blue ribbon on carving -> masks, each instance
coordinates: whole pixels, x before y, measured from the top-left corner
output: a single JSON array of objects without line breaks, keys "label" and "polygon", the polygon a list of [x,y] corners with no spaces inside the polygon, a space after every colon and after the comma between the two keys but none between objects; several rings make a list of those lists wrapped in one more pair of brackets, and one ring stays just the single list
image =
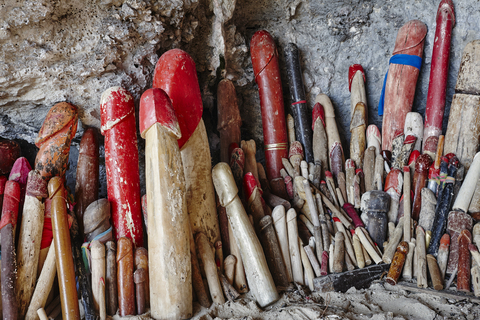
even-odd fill
[{"label": "blue ribbon on carving", "polygon": [[[418,56],[414,55],[401,54],[397,54],[392,56],[389,61],[389,64],[396,64],[407,65],[412,66],[420,70],[422,62],[422,58]],[[385,94],[385,90],[388,74],[388,70],[385,76],[378,107],[378,115],[381,116],[383,115],[384,107]]]}]

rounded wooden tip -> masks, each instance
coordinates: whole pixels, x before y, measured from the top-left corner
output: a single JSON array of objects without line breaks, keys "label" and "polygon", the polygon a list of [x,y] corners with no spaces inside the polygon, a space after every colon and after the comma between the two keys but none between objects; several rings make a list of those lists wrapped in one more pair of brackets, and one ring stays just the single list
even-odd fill
[{"label": "rounded wooden tip", "polygon": [[472,231],[474,236],[480,235],[480,223],[476,223],[473,227],[473,231]]},{"label": "rounded wooden tip", "polygon": [[357,72],[360,72],[363,77],[364,82],[366,82],[365,75],[363,67],[359,64],[354,64],[349,67],[348,77],[349,83],[349,91],[351,91],[351,86],[353,79]]},{"label": "rounded wooden tip", "polygon": [[202,241],[206,241],[210,246],[210,243],[206,235],[202,232],[199,232],[195,234],[195,242]]},{"label": "rounded wooden tip", "polygon": [[293,157],[291,156],[296,156],[300,155],[303,160],[303,156],[304,158],[303,148],[302,144],[298,141],[294,141],[290,146],[289,153],[289,158]]},{"label": "rounded wooden tip", "polygon": [[408,135],[405,137],[404,144],[411,144],[415,143],[417,138],[415,137],[417,136],[412,135]]},{"label": "rounded wooden tip", "polygon": [[78,112],[77,107],[69,103],[65,102],[61,102],[56,104],[49,110],[35,141],[35,145],[40,148],[43,143],[50,138],[50,137],[64,128],[70,126],[75,126],[75,130],[72,131],[75,135],[78,118]]},{"label": "rounded wooden tip", "polygon": [[244,152],[242,148],[236,148],[232,150],[230,160],[230,166],[231,166],[235,163],[237,163],[243,171],[245,161],[245,157]]},{"label": "rounded wooden tip", "polygon": [[117,251],[116,250],[116,243],[113,241],[107,241],[105,245],[106,247],[107,252],[109,250]]},{"label": "rounded wooden tip", "polygon": [[3,205],[1,218],[0,229],[7,224],[10,223],[14,226],[16,225],[18,214],[18,208],[20,201],[20,195],[21,191],[20,184],[12,180],[10,180],[5,182],[5,189],[4,191],[5,197],[7,196],[11,199],[7,205],[7,201],[4,201]]},{"label": "rounded wooden tip", "polygon": [[105,132],[111,129],[125,118],[130,115],[134,116],[135,107],[134,103],[134,99],[130,92],[123,88],[118,86],[116,86],[108,89],[103,92],[100,101],[101,123],[101,131],[102,135],[105,135]]},{"label": "rounded wooden tip", "polygon": [[254,70],[255,76],[269,63],[272,58],[276,53],[276,48],[274,40],[270,33],[265,30],[260,30],[255,32],[251,39],[250,44],[251,57],[252,61],[252,65]]},{"label": "rounded wooden tip", "polygon": [[325,171],[325,176],[328,178],[333,178],[333,176],[331,172],[329,171]]},{"label": "rounded wooden tip", "polygon": [[236,264],[237,259],[234,255],[231,255],[227,256],[224,260],[224,265],[232,265]]},{"label": "rounded wooden tip", "polygon": [[335,242],[340,241],[346,240],[345,239],[345,237],[343,233],[339,231],[335,234]]},{"label": "rounded wooden tip", "polygon": [[92,157],[98,157],[99,152],[98,135],[98,131],[96,128],[90,127],[84,131],[80,144],[79,150],[79,154],[80,154]]},{"label": "rounded wooden tip", "polygon": [[60,194],[59,195],[63,197],[64,196],[63,191],[63,180],[62,178],[57,176],[58,177],[54,177],[49,180],[48,185],[49,198],[53,198],[62,188],[62,193]]},{"label": "rounded wooden tip", "polygon": [[118,264],[120,260],[121,260],[126,256],[130,254],[134,255],[133,254],[133,246],[132,242],[129,238],[125,237],[122,237],[118,239],[117,244],[117,253],[116,260]]},{"label": "rounded wooden tip", "polygon": [[437,13],[437,19],[443,14],[447,15],[451,15],[450,16],[452,20],[452,29],[454,26],[456,21],[455,20],[455,16],[454,5],[452,1],[453,0],[442,0],[439,5]]},{"label": "rounded wooden tip", "polygon": [[440,243],[440,247],[448,248],[450,245],[450,235],[447,233],[445,234],[441,237]]},{"label": "rounded wooden tip", "polygon": [[139,268],[135,270],[134,275],[134,281],[136,284],[145,282],[146,281],[147,273],[145,269],[143,268]]},{"label": "rounded wooden tip", "polygon": [[314,106],[312,112],[312,130],[314,130],[314,127],[317,120],[319,118],[322,123],[324,128],[325,126],[325,114],[323,106],[319,103],[317,101]]},{"label": "rounded wooden tip", "polygon": [[288,210],[286,216],[287,222],[288,222],[296,218],[297,217],[297,213],[296,213],[295,209],[292,208]]},{"label": "rounded wooden tip", "polygon": [[[407,124],[412,124],[417,123],[421,125],[423,128],[423,118],[421,114],[417,112],[408,112],[405,118],[405,128],[407,128]],[[406,129],[405,131],[407,131]]]},{"label": "rounded wooden tip", "polygon": [[418,45],[424,40],[427,33],[427,27],[421,20],[416,19],[407,22],[398,31],[395,43],[395,47],[393,51],[392,55],[399,54],[405,50],[413,48],[419,46],[416,54],[420,57],[423,51],[423,46]]},{"label": "rounded wooden tip", "polygon": [[439,140],[437,136],[429,136],[423,143],[423,152],[431,153],[435,154],[436,153]]},{"label": "rounded wooden tip", "polygon": [[218,242],[215,242],[214,246],[216,250],[222,249],[222,242],[220,241],[216,241]]},{"label": "rounded wooden tip", "polygon": [[316,96],[315,103],[320,103],[323,107],[325,115],[326,116],[324,117],[335,118],[335,115],[333,106],[329,97],[325,94],[319,94]]},{"label": "rounded wooden tip", "polygon": [[279,205],[275,207],[272,212],[272,216],[273,220],[275,223],[279,220],[283,218],[285,218],[285,208],[283,205]]},{"label": "rounded wooden tip", "polygon": [[139,119],[139,127],[142,138],[145,138],[145,134],[148,129],[156,123],[158,123],[168,130],[170,133],[178,139],[182,136],[176,115],[170,99],[163,89],[153,88],[145,91],[142,95],[140,100]]},{"label": "rounded wooden tip", "polygon": [[416,162],[416,161],[420,155],[420,151],[418,150],[413,150],[410,155],[409,157],[408,164],[409,166],[412,162]]},{"label": "rounded wooden tip", "polygon": [[381,139],[381,135],[380,131],[377,126],[372,124],[367,127],[366,134],[367,138],[372,137],[374,137],[378,139]]},{"label": "rounded wooden tip", "polygon": [[268,226],[272,224],[273,220],[271,216],[267,215],[266,215],[259,221],[259,225],[260,229],[263,229]]},{"label": "rounded wooden tip", "polygon": [[110,206],[110,202],[106,199],[100,199],[93,202],[86,208],[83,216],[84,228],[84,233],[86,234],[91,232],[98,228],[103,222],[110,219],[110,213],[111,215]]},{"label": "rounded wooden tip", "polygon": [[397,251],[404,254],[408,254],[409,249],[409,245],[408,242],[404,241],[401,241],[397,247],[396,250]]},{"label": "rounded wooden tip", "polygon": [[100,259],[105,257],[105,246],[100,241],[96,240],[92,242],[90,246],[91,248],[91,254],[93,259]]},{"label": "rounded wooden tip", "polygon": [[402,171],[399,169],[391,169],[385,180],[385,185],[384,190],[386,191],[392,188],[394,189],[396,193],[401,194],[401,192],[403,184],[403,180]]},{"label": "rounded wooden tip", "polygon": [[182,136],[178,140],[179,147],[182,148],[194,132],[202,118],[203,106],[200,89],[198,81],[195,63],[191,56],[186,52],[180,49],[171,49],[163,54],[159,59],[155,68],[152,88],[160,88],[166,92],[171,100],[175,111]]},{"label": "rounded wooden tip", "polygon": [[416,228],[416,234],[423,234],[423,236],[425,236],[425,232],[423,228],[424,227],[418,226]]},{"label": "rounded wooden tip", "polygon": [[212,177],[216,192],[217,192],[220,203],[224,207],[230,203],[234,199],[238,192],[238,191],[230,166],[226,163],[220,161],[212,170]]},{"label": "rounded wooden tip", "polygon": [[32,169],[28,161],[25,157],[20,157],[15,161],[10,172],[9,179],[9,180],[13,180],[18,182],[24,185],[26,184],[28,176],[29,173]]},{"label": "rounded wooden tip", "polygon": [[251,172],[247,172],[244,176],[243,183],[243,185],[245,193],[247,199],[251,198],[250,197],[258,186],[257,182],[255,178]]},{"label": "rounded wooden tip", "polygon": [[228,153],[230,156],[231,157],[233,150],[237,148],[240,148],[239,144],[235,142],[231,143],[229,146]]},{"label": "rounded wooden tip", "polygon": [[351,168],[355,169],[355,164],[354,160],[350,159],[347,159],[345,165],[346,169],[351,169]]},{"label": "rounded wooden tip", "polygon": [[146,257],[148,257],[148,252],[146,248],[142,247],[139,247],[135,248],[135,260]]},{"label": "rounded wooden tip", "polygon": [[391,197],[386,192],[378,190],[374,190],[366,192],[362,195],[361,202],[361,211],[373,211],[386,212],[389,210]]}]

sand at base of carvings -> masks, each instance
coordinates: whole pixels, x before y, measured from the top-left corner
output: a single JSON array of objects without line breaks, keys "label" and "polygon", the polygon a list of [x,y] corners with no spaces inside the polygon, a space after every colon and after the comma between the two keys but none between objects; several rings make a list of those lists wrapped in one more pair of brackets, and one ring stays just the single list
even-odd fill
[{"label": "sand at base of carvings", "polygon": [[[203,308],[197,303],[193,304],[194,320],[233,319],[251,320],[256,319],[266,320],[283,319],[303,320],[310,319],[358,319],[362,320],[411,319],[480,319],[480,305],[464,300],[457,301],[423,293],[412,293],[402,290],[398,290],[390,285],[388,291],[382,283],[374,283],[368,290],[358,290],[352,288],[344,294],[335,292],[307,294],[308,289],[301,290],[291,288],[283,293],[279,301],[263,310],[255,303],[251,294],[247,293],[234,302],[227,302],[222,305],[213,304],[209,309]],[[137,320],[150,319],[149,312],[141,316],[121,317],[117,315],[110,319],[120,319]]]}]

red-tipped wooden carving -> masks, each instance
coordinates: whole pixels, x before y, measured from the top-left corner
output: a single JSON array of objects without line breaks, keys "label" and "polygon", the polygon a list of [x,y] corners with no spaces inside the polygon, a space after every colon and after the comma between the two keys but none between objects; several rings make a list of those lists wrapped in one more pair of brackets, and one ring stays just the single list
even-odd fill
[{"label": "red-tipped wooden carving", "polygon": [[[280,178],[280,171],[283,167],[282,162],[282,158],[287,158],[288,151],[287,147],[287,136],[282,86],[281,78],[278,59],[278,54],[274,40],[270,34],[266,30],[256,31],[250,42],[251,58],[256,82],[258,86],[259,90],[263,129],[265,149],[266,169],[267,176],[270,181]],[[284,193],[283,190],[276,190],[272,184],[272,192],[280,196]],[[275,185],[284,188],[284,183]]]},{"label": "red-tipped wooden carving", "polygon": [[324,178],[324,172],[329,168],[328,155],[328,143],[327,136],[325,128],[325,115],[323,107],[320,103],[315,103],[312,113],[313,139],[313,151],[315,164],[321,164],[321,177]]},{"label": "red-tipped wooden carving", "polygon": [[390,209],[388,213],[388,222],[397,222],[398,209],[401,193],[402,195],[403,182],[403,178],[401,170],[397,169],[392,169],[385,179],[385,187],[384,191],[388,193],[391,198]]},{"label": "red-tipped wooden carving", "polygon": [[432,160],[428,154],[422,154],[417,158],[415,166],[415,170],[413,180],[413,185],[412,189],[414,193],[414,196],[412,204],[412,217],[414,220],[418,220],[421,208],[421,192],[422,188],[426,187],[429,169],[432,163]]},{"label": "red-tipped wooden carving", "polygon": [[149,273],[151,305],[152,316],[157,319],[187,318],[191,316],[192,310],[192,291],[190,245],[190,228],[188,216],[184,174],[181,155],[177,140],[181,135],[179,125],[169,97],[162,89],[154,88],[146,91],[142,96],[140,102],[140,128],[141,136],[146,139],[145,156],[147,203],[149,215],[148,223],[149,237],[149,248],[148,253],[151,266]]},{"label": "red-tipped wooden carving", "polygon": [[34,290],[37,277],[37,272],[44,221],[44,211],[45,207],[42,201],[42,196],[38,196],[38,185],[41,185],[44,190],[46,190],[46,183],[41,177],[38,171],[31,170],[28,177],[24,207],[25,214],[22,217],[22,222],[19,229],[19,240],[17,255],[17,303],[20,318],[25,316],[28,307]]},{"label": "red-tipped wooden carving", "polygon": [[111,213],[115,236],[117,240],[122,237],[127,237],[131,239],[135,246],[143,246],[143,237],[141,203],[139,170],[134,101],[133,97],[126,89],[119,87],[111,87],[102,94],[100,105],[102,126],[101,131],[105,138],[105,155],[108,198],[111,204]]},{"label": "red-tipped wooden carving", "polygon": [[350,156],[355,162],[357,167],[363,167],[363,157],[366,146],[366,137],[365,132],[367,127],[368,115],[367,101],[365,87],[365,74],[362,66],[358,64],[354,64],[349,67],[349,72],[348,76],[349,84],[349,89],[351,93],[351,115],[350,130],[351,134],[350,151]]},{"label": "red-tipped wooden carving", "polygon": [[18,314],[16,296],[16,260],[14,238],[14,232],[17,221],[20,197],[20,185],[14,181],[7,181],[5,185],[4,201],[3,201],[1,221],[0,220],[2,255],[2,262],[1,283],[3,318],[17,320]]},{"label": "red-tipped wooden carving", "polygon": [[208,139],[204,123],[202,119],[203,105],[194,61],[186,52],[179,49],[172,49],[162,55],[156,65],[152,87],[164,90],[170,98],[177,118],[181,136],[178,140],[182,158],[186,186],[187,200],[187,208],[193,233],[204,232],[212,245],[220,239],[220,234],[218,220],[216,212],[215,195],[211,174],[211,159]]},{"label": "red-tipped wooden carving", "polygon": [[[382,140],[382,150],[392,150],[392,142],[395,133],[400,129],[403,133],[406,114],[411,111],[415,92],[416,83],[420,70],[415,67],[410,65],[391,63],[389,67],[388,75],[385,87],[385,92]],[[394,49],[392,54],[393,56],[401,54],[422,57],[425,38],[427,32],[427,28],[425,24],[418,20],[413,20],[408,22],[399,29],[396,40]]]},{"label": "red-tipped wooden carving", "polygon": [[453,2],[450,0],[442,0],[439,5],[437,13],[436,22],[435,41],[434,41],[431,61],[430,76],[425,115],[424,135],[423,140],[425,143],[423,150],[435,153],[437,146],[438,138],[442,133],[443,118],[446,99],[446,89],[449,63],[450,45],[453,28],[455,24],[455,15]]}]

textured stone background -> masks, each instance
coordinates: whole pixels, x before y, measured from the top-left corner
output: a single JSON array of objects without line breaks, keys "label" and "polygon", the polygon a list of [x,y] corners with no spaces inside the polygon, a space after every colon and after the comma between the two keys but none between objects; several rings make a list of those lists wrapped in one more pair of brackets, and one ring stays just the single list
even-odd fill
[{"label": "textured stone background", "polygon": [[[350,99],[347,77],[349,65],[356,63],[362,64],[366,72],[370,123],[381,125],[381,119],[377,114],[378,100],[398,29],[410,19],[419,19],[428,26],[423,65],[418,83],[413,110],[424,114],[427,93],[438,0],[371,1],[267,0],[183,0],[148,1],[133,0],[88,0],[28,1],[0,0],[0,137],[16,139],[21,143],[25,156],[33,163],[36,150],[33,143],[47,112],[58,101],[68,101],[79,107],[81,124],[72,148],[68,182],[73,190],[78,146],[84,126],[100,127],[99,102],[102,92],[111,86],[122,85],[138,99],[145,89],[151,87],[154,66],[160,55],[167,50],[176,47],[184,49],[191,54],[196,62],[204,104],[204,117],[209,133],[213,162],[218,160],[218,137],[216,133],[216,85],[224,75],[235,82],[243,122],[242,133],[244,139],[255,139],[259,148],[263,145],[258,91],[254,82],[249,50],[249,41],[254,32],[260,29],[267,29],[276,39],[283,64],[283,47],[289,42],[295,42],[300,50],[306,90],[310,108],[316,95],[322,92],[329,95],[335,107],[338,125],[345,147],[349,141]],[[453,93],[463,48],[468,42],[480,37],[480,4],[476,0],[455,1],[456,23],[453,33],[444,130]],[[290,105],[285,72],[283,68],[284,94],[285,106]],[[139,138],[141,175],[143,180],[143,140]],[[102,179],[101,196],[106,196],[104,169],[102,165]],[[260,151],[257,159],[262,160],[263,155]]]}]

